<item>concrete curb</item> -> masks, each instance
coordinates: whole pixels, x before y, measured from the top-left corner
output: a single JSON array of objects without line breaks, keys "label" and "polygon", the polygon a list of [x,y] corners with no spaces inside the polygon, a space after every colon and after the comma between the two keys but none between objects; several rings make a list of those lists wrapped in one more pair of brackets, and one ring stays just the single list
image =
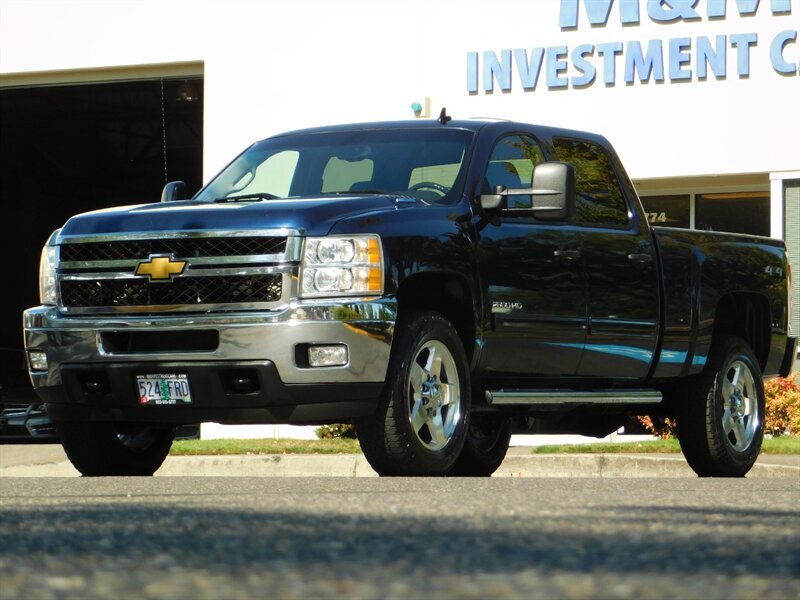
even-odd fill
[{"label": "concrete curb", "polygon": [[[170,456],[156,475],[170,477],[193,476],[266,477],[377,477],[362,454],[336,455],[244,455],[222,456]],[[552,455],[509,455],[496,473],[494,477],[532,477],[555,478],[577,477],[626,478],[691,478],[696,477],[682,457],[608,454],[556,454]],[[0,469],[0,477],[75,477],[80,475],[67,460],[48,464],[10,466]],[[800,483],[800,467],[768,464],[756,464],[749,474],[748,478],[795,478]]]}]

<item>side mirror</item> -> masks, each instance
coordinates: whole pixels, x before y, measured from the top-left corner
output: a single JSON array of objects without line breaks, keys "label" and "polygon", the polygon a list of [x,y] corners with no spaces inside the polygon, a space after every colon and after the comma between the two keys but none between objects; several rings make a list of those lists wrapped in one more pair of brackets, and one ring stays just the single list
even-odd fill
[{"label": "side mirror", "polygon": [[567,219],[575,206],[576,196],[576,190],[574,170],[571,164],[560,162],[547,162],[539,165],[534,169],[532,186],[533,200],[533,213],[536,218],[543,221],[561,221]]},{"label": "side mirror", "polygon": [[480,203],[483,209],[489,211],[501,210],[507,208],[507,193],[506,195],[507,187],[499,185],[494,188],[494,193],[490,194],[482,194],[480,197]]},{"label": "side mirror", "polygon": [[168,202],[182,200],[186,198],[186,184],[182,181],[174,181],[166,184],[162,191],[161,202]]}]

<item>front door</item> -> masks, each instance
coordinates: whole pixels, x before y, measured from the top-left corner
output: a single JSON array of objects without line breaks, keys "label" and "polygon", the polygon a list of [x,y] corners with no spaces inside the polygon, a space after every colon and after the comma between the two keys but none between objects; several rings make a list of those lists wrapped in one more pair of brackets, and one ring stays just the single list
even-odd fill
[{"label": "front door", "polygon": [[[508,196],[508,206],[495,221],[483,225],[477,233],[484,293],[490,302],[491,330],[485,335],[481,366],[486,373],[542,377],[575,375],[582,354],[586,329],[586,303],[582,256],[582,233],[567,223],[543,223],[534,219],[530,211],[531,196]],[[536,140],[527,135],[510,135],[500,139],[494,147],[484,178],[483,192],[488,193],[500,185],[509,188],[530,188],[533,169],[545,159]]]}]

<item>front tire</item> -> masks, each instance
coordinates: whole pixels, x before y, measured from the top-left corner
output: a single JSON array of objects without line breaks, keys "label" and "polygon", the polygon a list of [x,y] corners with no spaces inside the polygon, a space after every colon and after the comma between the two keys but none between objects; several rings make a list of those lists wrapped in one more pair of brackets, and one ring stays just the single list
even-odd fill
[{"label": "front tire", "polygon": [[761,371],[757,360],[747,343],[738,337],[726,336],[714,342],[705,371],[698,381],[688,387],[688,393],[677,408],[677,431],[682,451],[691,468],[701,477],[742,477],[750,470],[757,459],[763,442],[765,411],[765,397]]},{"label": "front tire", "polygon": [[64,449],[70,461],[83,476],[152,476],[165,460],[174,439],[175,427],[140,423],[86,422],[71,421],[56,422],[56,429]]},{"label": "front tire", "polygon": [[458,335],[445,317],[432,311],[414,311],[398,322],[395,342],[380,403],[374,416],[356,421],[359,442],[366,458],[378,475],[432,476],[448,474],[462,451],[469,418],[470,383],[466,356]]}]

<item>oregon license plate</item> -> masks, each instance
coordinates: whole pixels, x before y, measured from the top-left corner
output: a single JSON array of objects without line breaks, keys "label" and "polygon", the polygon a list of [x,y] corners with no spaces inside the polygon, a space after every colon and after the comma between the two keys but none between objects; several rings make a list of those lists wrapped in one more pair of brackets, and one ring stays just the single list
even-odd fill
[{"label": "oregon license plate", "polygon": [[192,402],[187,374],[156,374],[136,375],[139,403],[143,405],[169,405],[188,404]]}]

